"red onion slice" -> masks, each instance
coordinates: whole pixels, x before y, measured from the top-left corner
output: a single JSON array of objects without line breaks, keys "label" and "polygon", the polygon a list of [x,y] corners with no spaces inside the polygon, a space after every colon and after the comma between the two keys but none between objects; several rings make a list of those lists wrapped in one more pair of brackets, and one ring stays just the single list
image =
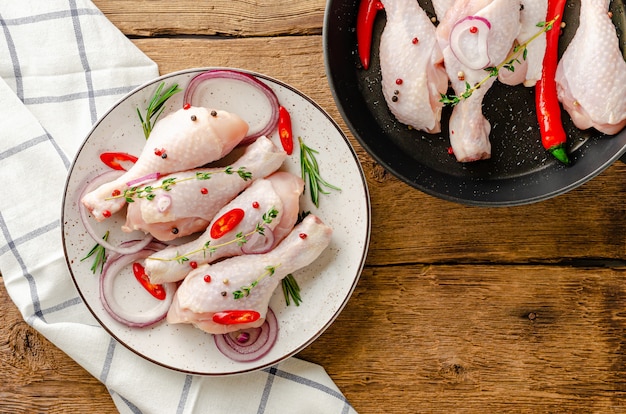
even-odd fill
[{"label": "red onion slice", "polygon": [[491,27],[491,23],[485,18],[478,16],[467,16],[456,23],[452,29],[450,35],[450,48],[460,63],[470,69],[478,70],[486,68],[491,63],[488,53],[488,38]]},{"label": "red onion slice", "polygon": [[163,213],[169,209],[172,203],[172,199],[170,195],[166,194],[161,194],[157,197],[153,200],[156,204],[158,213]]},{"label": "red onion slice", "polygon": [[273,247],[275,239],[274,234],[271,228],[265,226],[264,231],[264,235],[256,232],[248,238],[246,242],[242,245],[241,249],[244,254],[260,254],[269,252]]},{"label": "red onion slice", "polygon": [[[185,91],[184,102],[196,106],[212,106],[227,110],[224,103],[217,105],[212,104],[213,100],[226,98],[231,99],[239,98],[241,102],[247,103],[257,101],[251,97],[259,92],[267,101],[267,105],[255,105],[253,109],[243,109],[237,114],[249,123],[249,130],[240,145],[248,144],[260,136],[269,135],[277,126],[279,115],[279,104],[277,96],[270,87],[252,75],[239,71],[224,69],[205,71],[194,77],[190,82]],[[250,93],[227,91],[222,87],[225,79],[239,82],[251,89]],[[215,91],[211,90],[210,81],[221,81],[215,85]],[[250,118],[254,115],[258,115],[260,119],[255,121]],[[257,110],[263,106],[263,113],[259,114]]]},{"label": "red onion slice", "polygon": [[128,187],[130,187],[143,184],[157,180],[161,177],[159,172],[155,172],[132,180],[126,183]]},{"label": "red onion slice", "polygon": [[99,280],[100,298],[104,308],[111,317],[117,321],[127,326],[140,328],[152,325],[164,319],[172,302],[176,287],[176,283],[165,283],[163,286],[166,292],[166,300],[153,299],[154,307],[137,312],[130,312],[120,305],[115,298],[114,289],[116,279],[123,269],[134,262],[145,259],[145,258],[159,249],[155,246],[152,246],[130,255],[119,255],[114,258],[109,258],[101,275]]},{"label": "red onion slice", "polygon": [[[272,310],[268,308],[264,323],[258,328],[245,329],[227,334],[213,336],[217,347],[222,354],[235,361],[240,362],[249,362],[257,360],[267,354],[274,345],[278,335],[278,322]],[[244,342],[238,337],[242,334],[250,336]]]},{"label": "red onion slice", "polygon": [[89,219],[87,209],[81,201],[84,195],[103,184],[114,180],[126,172],[122,170],[114,170],[102,174],[94,178],[81,192],[77,204],[81,221],[87,232],[93,239],[96,242],[106,249],[121,254],[133,254],[145,248],[153,239],[152,235],[148,234],[141,240],[139,240],[132,244],[126,243],[122,245],[116,246],[102,239],[102,236],[97,234],[91,225],[91,220]]}]

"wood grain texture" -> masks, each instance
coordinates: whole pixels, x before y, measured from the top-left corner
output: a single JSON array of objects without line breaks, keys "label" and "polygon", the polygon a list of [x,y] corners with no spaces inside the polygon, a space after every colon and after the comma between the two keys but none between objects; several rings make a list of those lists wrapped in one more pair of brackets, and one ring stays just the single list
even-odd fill
[{"label": "wood grain texture", "polygon": [[[562,196],[533,205],[492,209],[463,206],[434,198],[405,185],[375,163],[350,134],[333,101],[324,70],[321,31],[324,3],[320,0],[287,1],[95,0],[95,4],[143,51],[158,64],[162,74],[194,67],[227,66],[261,72],[290,84],[310,96],[337,121],[352,142],[362,164],[371,195],[373,227],[368,262],[351,299],[332,327],[298,356],[323,366],[359,413],[515,412],[626,413],[626,182],[626,166],[619,161],[590,182]],[[0,284],[0,412],[116,412],[105,387],[26,324]]]},{"label": "wood grain texture", "polygon": [[302,34],[320,34],[322,29],[325,0],[274,0],[270,1],[248,0],[176,0],[142,0],[138,1],[116,0],[95,0],[94,4],[99,7],[116,26],[129,36],[143,36],[150,37],[166,35],[225,36],[250,37]]},{"label": "wood grain texture", "polygon": [[301,353],[301,357],[322,364],[359,411],[370,413],[381,412],[380,407],[391,413],[443,412],[623,412],[626,408],[626,342],[624,268],[579,268],[555,266],[406,265],[367,267],[349,304],[326,334]]}]

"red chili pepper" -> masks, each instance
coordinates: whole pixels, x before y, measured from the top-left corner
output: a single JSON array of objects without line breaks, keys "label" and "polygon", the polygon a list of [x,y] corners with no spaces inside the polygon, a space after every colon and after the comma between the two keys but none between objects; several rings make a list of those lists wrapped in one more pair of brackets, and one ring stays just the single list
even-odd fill
[{"label": "red chili pepper", "polygon": [[556,83],[555,79],[558,62],[558,45],[560,34],[560,27],[565,5],[567,0],[549,0],[546,22],[554,21],[552,28],[546,32],[546,47],[541,78],[537,83],[535,89],[535,99],[537,116],[544,148],[565,165],[570,163],[565,146],[567,138],[562,122],[560,104],[558,100]]},{"label": "red chili pepper", "polygon": [[279,114],[278,129],[280,140],[284,150],[288,155],[292,154],[294,145],[293,140],[293,135],[292,131],[291,118],[289,112],[283,106],[279,106]]},{"label": "red chili pepper", "polygon": [[235,208],[227,212],[216,220],[212,226],[210,230],[210,235],[213,239],[217,239],[221,237],[230,231],[236,226],[243,220],[245,214],[244,210],[239,208]]},{"label": "red chili pepper", "polygon": [[166,292],[164,288],[161,284],[155,284],[151,283],[149,277],[145,272],[145,268],[139,263],[133,263],[133,272],[136,278],[140,283],[151,295],[157,299],[162,300],[166,299]]},{"label": "red chili pepper", "polygon": [[369,69],[373,28],[376,16],[379,11],[385,8],[380,0],[361,0],[357,16],[356,30],[357,34],[357,48],[361,63],[365,70]]},{"label": "red chili pepper", "polygon": [[120,163],[123,162],[130,163],[134,164],[138,159],[138,158],[132,155],[126,153],[118,152],[107,152],[100,154],[100,158],[103,163],[109,167],[116,170],[128,170]]},{"label": "red chili pepper", "polygon": [[227,311],[218,312],[214,314],[212,318],[215,323],[226,325],[241,324],[254,322],[260,318],[259,312],[252,310],[225,310]]}]

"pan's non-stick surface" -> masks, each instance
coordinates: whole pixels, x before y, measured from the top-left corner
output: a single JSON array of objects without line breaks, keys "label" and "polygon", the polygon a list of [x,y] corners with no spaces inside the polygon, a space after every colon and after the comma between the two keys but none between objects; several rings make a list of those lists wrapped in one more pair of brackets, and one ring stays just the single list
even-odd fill
[{"label": "pan's non-stick surface", "polygon": [[[356,49],[356,17],[359,0],[328,0],[323,32],[325,61],[330,86],[339,110],[354,135],[374,159],[399,178],[416,188],[434,196],[465,204],[489,206],[506,206],[526,204],[547,199],[575,188],[602,172],[626,151],[626,130],[615,136],[605,136],[594,130],[580,131],[574,127],[567,113],[563,110],[563,121],[569,139],[568,148],[572,162],[570,166],[562,165],[543,149],[534,108],[534,88],[510,87],[496,82],[484,99],[483,112],[492,125],[491,137],[492,159],[469,163],[459,163],[448,151],[449,144],[447,124],[452,109],[444,108],[441,134],[430,134],[410,129],[398,122],[390,112],[382,94],[378,47],[385,22],[384,12],[379,13],[375,24],[370,68],[366,71],[361,67]],[[564,26],[561,45],[561,54],[577,30],[580,1],[570,1],[564,14]],[[622,31],[625,26],[624,0],[612,0],[611,9],[622,49],[626,49]],[[434,16],[431,2],[420,0],[421,4],[430,16]]]}]

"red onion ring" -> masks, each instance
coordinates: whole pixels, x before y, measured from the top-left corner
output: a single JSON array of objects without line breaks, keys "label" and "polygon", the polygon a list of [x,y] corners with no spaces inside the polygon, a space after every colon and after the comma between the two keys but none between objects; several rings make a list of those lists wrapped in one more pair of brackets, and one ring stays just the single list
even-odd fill
[{"label": "red onion ring", "polygon": [[[488,53],[488,37],[491,27],[491,23],[485,18],[478,16],[468,16],[455,23],[450,33],[450,47],[459,62],[470,69],[478,70],[486,68],[491,62]],[[466,49],[476,53],[467,54]]]},{"label": "red onion ring", "polygon": [[[161,251],[169,245],[163,242],[153,240],[144,248],[153,252]],[[119,244],[118,248],[129,246],[133,246],[143,240],[128,240]],[[107,260],[117,260],[117,258],[124,255],[116,252],[113,252],[107,256]]]},{"label": "red onion ring", "polygon": [[199,85],[209,80],[222,79],[227,79],[239,81],[251,86],[261,92],[268,101],[270,112],[268,121],[264,124],[256,126],[251,125],[247,135],[243,139],[239,145],[244,145],[249,143],[261,136],[268,135],[277,127],[279,116],[279,102],[277,97],[273,90],[267,85],[252,75],[239,71],[224,69],[207,71],[195,76],[190,82],[185,91],[184,99],[184,103],[194,104],[194,96]]},{"label": "red onion ring", "polygon": [[260,254],[269,252],[273,248],[275,239],[274,234],[271,228],[265,226],[264,231],[264,235],[256,232],[248,238],[246,242],[242,245],[241,250],[244,254]]},{"label": "red onion ring", "polygon": [[[268,307],[265,320],[261,327],[245,329],[221,335],[214,335],[214,339],[217,347],[220,352],[232,360],[239,362],[249,362],[257,360],[267,354],[274,345],[278,336],[278,322],[272,310]],[[250,336],[242,341],[237,338],[242,334]]]},{"label": "red onion ring", "polygon": [[123,268],[136,261],[144,259],[151,254],[159,250],[160,246],[154,244],[136,253],[128,255],[119,255],[108,259],[99,280],[100,298],[104,308],[111,317],[117,321],[127,326],[140,328],[152,325],[164,319],[172,302],[176,288],[176,283],[165,283],[163,286],[166,292],[166,300],[159,300],[155,299],[156,305],[152,308],[139,313],[132,313],[127,311],[115,300],[114,293],[114,287],[115,281],[120,272]]},{"label": "red onion ring", "polygon": [[153,236],[148,234],[142,239],[130,245],[127,244],[116,246],[103,239],[101,235],[98,235],[91,225],[87,210],[81,200],[83,199],[84,195],[103,184],[112,181],[126,172],[122,170],[114,170],[102,174],[94,178],[81,192],[78,201],[78,207],[81,221],[87,232],[93,239],[96,242],[106,249],[121,254],[133,254],[143,249],[153,240]]}]

